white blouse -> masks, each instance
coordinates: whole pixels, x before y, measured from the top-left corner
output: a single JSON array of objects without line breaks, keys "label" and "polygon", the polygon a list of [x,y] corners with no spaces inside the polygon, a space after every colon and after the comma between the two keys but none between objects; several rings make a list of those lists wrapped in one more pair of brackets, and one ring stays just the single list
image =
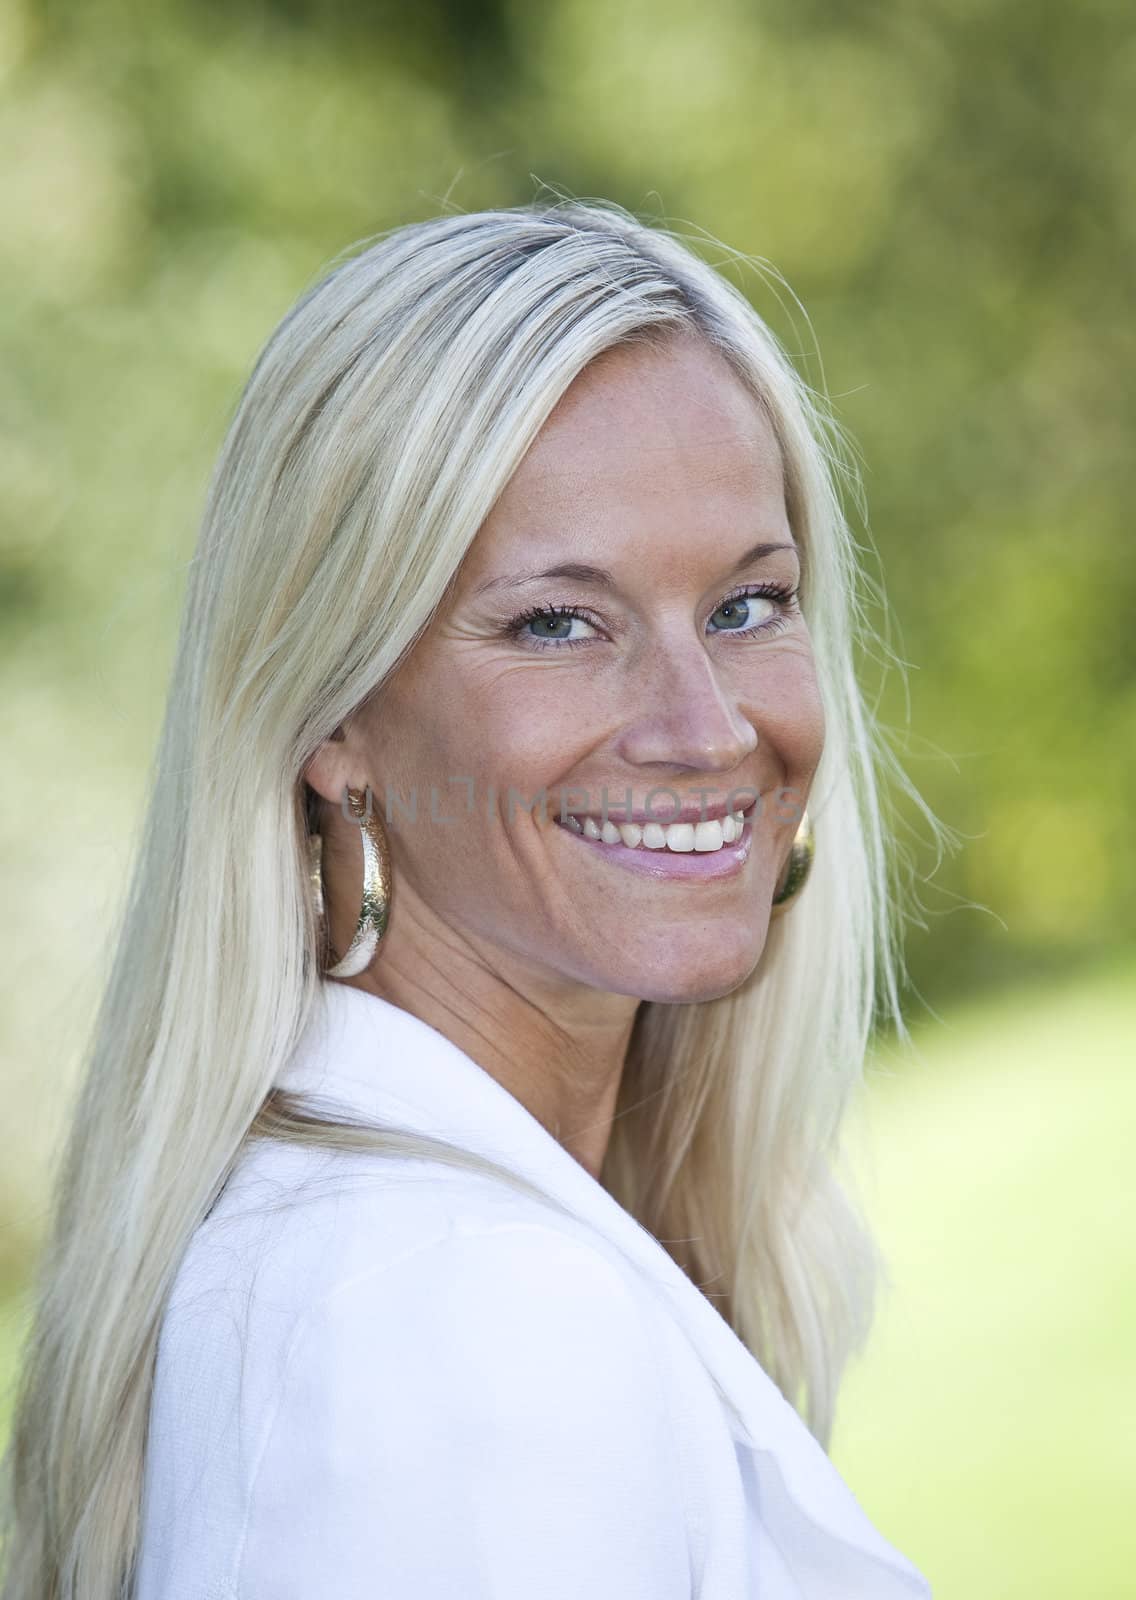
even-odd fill
[{"label": "white blouse", "polygon": [[423,1159],[308,1150],[266,1142],[249,1147],[182,1260],[161,1325],[147,1447],[135,1600],[684,1600],[928,1600],[928,1581],[875,1530],[818,1442],[716,1309],[665,1251],[505,1088],[439,1031],[395,1005],[330,980],[279,1084],[358,1118],[442,1138],[508,1166],[553,1195],[561,1212],[493,1178]]}]

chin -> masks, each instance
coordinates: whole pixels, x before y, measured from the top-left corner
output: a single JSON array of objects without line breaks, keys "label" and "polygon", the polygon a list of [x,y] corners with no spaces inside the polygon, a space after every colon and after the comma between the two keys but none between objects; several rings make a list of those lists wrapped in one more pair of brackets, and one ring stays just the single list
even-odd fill
[{"label": "chin", "polygon": [[634,967],[627,963],[607,986],[616,992],[630,994],[641,1000],[670,1004],[688,1004],[717,999],[731,993],[746,981],[757,967],[764,949],[765,931],[763,927],[760,940],[749,939],[744,947],[733,951],[720,949],[704,952],[696,959],[660,959],[658,951]]}]

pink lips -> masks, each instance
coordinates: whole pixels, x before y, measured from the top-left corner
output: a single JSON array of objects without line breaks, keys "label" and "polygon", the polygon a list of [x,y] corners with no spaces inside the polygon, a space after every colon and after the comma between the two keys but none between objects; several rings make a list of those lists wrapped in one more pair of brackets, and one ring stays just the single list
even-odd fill
[{"label": "pink lips", "polygon": [[717,851],[703,852],[675,852],[665,849],[651,850],[642,845],[631,847],[620,843],[608,844],[601,840],[592,840],[556,823],[561,831],[587,849],[600,852],[609,864],[656,879],[680,880],[691,879],[717,879],[731,876],[739,872],[748,857],[752,839],[752,820],[747,814],[740,838]]}]

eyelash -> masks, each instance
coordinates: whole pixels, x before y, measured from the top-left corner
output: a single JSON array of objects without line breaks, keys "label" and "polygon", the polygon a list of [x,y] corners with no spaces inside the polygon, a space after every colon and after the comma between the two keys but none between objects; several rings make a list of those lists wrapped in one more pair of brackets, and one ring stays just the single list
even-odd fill
[{"label": "eyelash", "polygon": [[[789,625],[790,615],[796,606],[797,588],[789,583],[769,582],[736,591],[724,597],[715,609],[739,599],[768,598],[777,600],[782,608],[779,614],[751,627],[718,631],[738,637],[751,637],[761,634],[774,634]],[[533,620],[544,618],[559,620],[566,617],[582,620],[596,627],[600,626],[596,619],[581,608],[570,606],[536,606],[513,619],[506,628],[510,636],[520,639],[524,628]],[[529,636],[525,641],[525,648],[540,650],[551,648],[560,650],[593,643],[592,639],[545,639]]]}]

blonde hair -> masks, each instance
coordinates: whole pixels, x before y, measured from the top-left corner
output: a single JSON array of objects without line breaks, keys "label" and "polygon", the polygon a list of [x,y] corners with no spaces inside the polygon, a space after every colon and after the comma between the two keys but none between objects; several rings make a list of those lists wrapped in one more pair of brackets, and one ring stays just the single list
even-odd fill
[{"label": "blonde hair", "polygon": [[307,290],[269,338],[244,389],[214,470],[194,560],[142,843],[56,1190],[9,1449],[5,1600],[117,1600],[126,1593],[136,1544],[151,1382],[162,1311],[183,1253],[251,1137],[432,1156],[490,1171],[490,1163],[431,1141],[321,1121],[273,1086],[308,1015],[320,978],[306,872],[303,768],[313,752],[391,671],[426,627],[484,519],[560,396],[595,356],[624,342],[695,332],[719,350],[769,415],[783,454],[788,515],[805,561],[802,600],[815,648],[828,734],[810,802],[818,848],[809,884],[790,914],[774,922],[758,969],[734,993],[707,1003],[639,1007],[602,1181],[710,1295],[823,1444],[828,1442],[842,1367],[867,1334],[880,1257],[838,1169],[840,1121],[862,1071],[876,1003],[899,1025],[899,916],[880,802],[880,764],[893,762],[858,689],[852,651],[866,631],[856,544],[845,521],[838,479],[857,484],[838,425],[743,295],[673,234],[611,205],[558,201],[415,223],[370,240]]}]

